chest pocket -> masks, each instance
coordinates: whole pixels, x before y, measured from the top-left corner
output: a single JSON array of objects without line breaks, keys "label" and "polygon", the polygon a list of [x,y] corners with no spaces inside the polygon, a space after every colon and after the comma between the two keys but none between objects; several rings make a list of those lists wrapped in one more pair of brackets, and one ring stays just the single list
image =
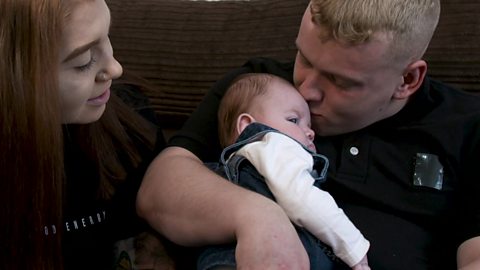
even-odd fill
[{"label": "chest pocket", "polygon": [[439,190],[442,190],[443,184],[443,167],[439,160],[438,156],[433,154],[421,153],[417,153],[415,159],[415,163],[413,177],[413,185],[418,186],[431,188]]}]

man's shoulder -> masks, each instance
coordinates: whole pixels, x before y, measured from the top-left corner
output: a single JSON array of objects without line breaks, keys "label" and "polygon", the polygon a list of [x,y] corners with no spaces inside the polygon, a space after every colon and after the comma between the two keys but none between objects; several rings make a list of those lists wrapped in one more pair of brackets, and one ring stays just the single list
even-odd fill
[{"label": "man's shoulder", "polygon": [[429,96],[439,105],[438,107],[443,111],[450,114],[463,114],[471,116],[477,115],[480,116],[480,94],[477,94],[460,89],[454,86],[432,78],[428,78],[429,92]]},{"label": "man's shoulder", "polygon": [[251,72],[258,73],[269,73],[283,78],[291,82],[293,81],[293,75],[294,63],[293,61],[283,62],[277,60],[272,58],[264,57],[256,57],[248,60],[243,66],[249,68]]},{"label": "man's shoulder", "polygon": [[466,99],[468,103],[472,102],[473,103],[480,103],[480,93],[476,93],[467,91],[450,84],[427,76],[426,80],[429,86],[429,90],[434,93],[437,93],[447,98],[458,99]]}]

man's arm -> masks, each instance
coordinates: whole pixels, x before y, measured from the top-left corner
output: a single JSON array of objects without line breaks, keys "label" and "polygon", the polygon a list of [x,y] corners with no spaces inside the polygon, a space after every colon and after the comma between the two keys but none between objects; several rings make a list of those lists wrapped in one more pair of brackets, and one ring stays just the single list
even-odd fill
[{"label": "man's arm", "polygon": [[469,239],[462,243],[458,249],[457,254],[457,261],[458,269],[465,270],[469,270],[480,269],[480,236]]},{"label": "man's arm", "polygon": [[290,221],[281,208],[272,201],[260,195],[237,186],[223,179],[210,170],[192,153],[182,148],[176,147],[169,147],[164,150],[152,163],[146,173],[137,197],[137,207],[139,215],[147,220],[151,226],[175,242],[184,245],[199,245],[221,243],[237,240],[236,258],[239,267],[248,267],[252,269],[309,269],[307,255]]}]

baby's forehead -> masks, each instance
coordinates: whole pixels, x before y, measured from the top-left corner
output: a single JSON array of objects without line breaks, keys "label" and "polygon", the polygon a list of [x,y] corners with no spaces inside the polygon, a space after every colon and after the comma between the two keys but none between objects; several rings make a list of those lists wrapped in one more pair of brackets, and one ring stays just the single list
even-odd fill
[{"label": "baby's forehead", "polygon": [[281,79],[279,79],[275,81],[272,80],[270,84],[267,88],[266,94],[267,98],[272,96],[276,97],[280,96],[281,97],[288,97],[289,101],[290,100],[292,99],[297,100],[301,103],[306,102],[305,100],[298,90],[290,83]]},{"label": "baby's forehead", "polygon": [[279,78],[274,78],[274,79],[270,81],[266,88],[265,94],[264,96],[272,97],[273,96],[297,96],[297,94],[300,98],[301,96],[295,87],[291,84],[290,83]]}]

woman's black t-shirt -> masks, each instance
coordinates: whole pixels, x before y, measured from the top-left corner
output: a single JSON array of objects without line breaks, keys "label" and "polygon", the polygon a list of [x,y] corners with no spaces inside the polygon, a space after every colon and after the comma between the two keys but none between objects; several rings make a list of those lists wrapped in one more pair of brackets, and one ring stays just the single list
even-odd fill
[{"label": "woman's black t-shirt", "polygon": [[[137,216],[135,208],[136,195],[147,167],[152,160],[165,146],[165,141],[153,112],[149,107],[145,97],[129,85],[121,85],[112,90],[122,100],[136,109],[138,113],[158,127],[156,145],[153,151],[131,136],[142,158],[141,164],[135,168],[127,168],[127,178],[121,183],[116,186],[114,196],[109,200],[100,199],[98,195],[98,187],[99,181],[98,172],[95,165],[68,136],[68,125],[64,126],[65,139],[66,200],[64,209],[63,234],[63,252],[65,269],[111,269],[115,265],[114,246],[117,241],[135,236],[147,228],[147,224]],[[48,237],[54,234],[56,229],[52,226],[46,226],[44,230]]]}]

